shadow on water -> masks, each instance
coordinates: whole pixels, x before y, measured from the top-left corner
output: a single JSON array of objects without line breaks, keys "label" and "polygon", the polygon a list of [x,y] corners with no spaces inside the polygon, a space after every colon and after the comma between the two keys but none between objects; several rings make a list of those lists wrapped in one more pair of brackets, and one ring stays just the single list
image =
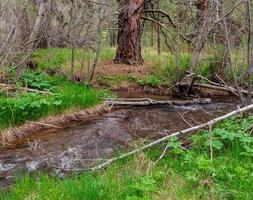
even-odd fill
[{"label": "shadow on water", "polygon": [[[85,122],[81,124],[74,125],[68,128],[59,130],[52,130],[46,133],[41,133],[26,138],[7,148],[1,149],[0,154],[0,186],[6,186],[11,185],[14,181],[13,174],[22,174],[25,172],[31,172],[43,167],[40,161],[43,159],[52,164],[64,167],[70,167],[70,162],[75,167],[86,167],[91,164],[91,160],[111,157],[117,148],[127,148],[135,140],[142,138],[149,139],[161,137],[189,127],[189,124],[194,125],[201,124],[228,112],[236,108],[236,101],[227,98],[226,101],[222,100],[206,105],[176,106],[148,107],[134,108],[136,107],[123,108],[119,108],[114,111],[92,121]],[[74,163],[70,160],[74,158],[80,161]],[[55,158],[56,162],[51,160]]]}]

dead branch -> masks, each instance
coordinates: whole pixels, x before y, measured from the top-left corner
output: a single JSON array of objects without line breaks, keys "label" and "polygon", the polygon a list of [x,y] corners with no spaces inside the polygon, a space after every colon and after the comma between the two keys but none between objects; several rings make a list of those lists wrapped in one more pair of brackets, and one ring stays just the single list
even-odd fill
[{"label": "dead branch", "polygon": [[[206,123],[189,128],[172,134],[164,137],[158,140],[152,142],[139,148],[127,153],[117,157],[115,157],[102,164],[92,168],[86,170],[94,171],[102,169],[106,167],[112,163],[119,160],[123,159],[127,157],[135,154],[154,146],[163,142],[165,142],[169,139],[173,137],[176,137],[180,135],[187,134],[197,131],[198,131],[204,128],[213,126],[215,124],[222,121],[234,116],[240,114],[247,112],[253,109],[253,104],[250,105],[237,110],[231,112],[227,114],[220,117],[214,119]],[[82,171],[85,169],[74,169],[78,171]]]},{"label": "dead branch", "polygon": [[17,85],[13,84],[8,84],[0,83],[0,89],[13,90],[21,90],[25,92],[32,92],[42,94],[52,95],[54,93],[52,93],[48,91],[44,91],[30,88],[24,87],[18,87]]},{"label": "dead branch", "polygon": [[183,105],[202,104],[206,104],[211,103],[211,99],[205,98],[206,99],[201,99],[183,100],[178,100],[169,101],[171,100],[165,101],[159,101],[147,98],[134,99],[128,98],[130,99],[125,98],[121,99],[122,98],[117,98],[113,99],[107,99],[105,102],[106,105],[113,106],[143,106],[162,105]]},{"label": "dead branch", "polygon": [[[237,93],[237,89],[234,88],[230,86],[221,85],[221,86],[212,85],[208,84],[198,83],[194,83],[193,87],[202,88],[204,88],[216,90],[225,91],[233,94]],[[189,87],[189,84],[191,83],[185,82],[181,82],[176,85],[178,86],[185,87]],[[242,94],[247,95],[248,93],[249,92],[243,89],[240,89],[240,91]],[[252,94],[253,96],[253,93]]]}]

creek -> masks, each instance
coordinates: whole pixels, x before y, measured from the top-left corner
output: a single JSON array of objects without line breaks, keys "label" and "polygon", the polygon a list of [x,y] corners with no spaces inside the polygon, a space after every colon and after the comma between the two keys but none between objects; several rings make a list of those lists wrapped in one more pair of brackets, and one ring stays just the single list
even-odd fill
[{"label": "creek", "polygon": [[[127,149],[137,140],[150,140],[164,136],[187,128],[191,125],[197,125],[208,121],[232,110],[236,109],[237,102],[230,98],[219,99],[210,104],[204,105],[175,106],[169,105],[164,106],[142,107],[124,107],[115,109],[111,112],[92,120],[72,125],[64,129],[53,129],[49,131],[26,137],[19,140],[13,144],[0,150],[0,187],[7,187],[13,184],[16,178],[26,173],[32,173],[45,168],[41,161],[43,160],[55,167],[66,168],[70,167],[77,168],[83,168],[88,167],[101,159],[111,158],[117,149]],[[166,99],[161,96],[152,96],[153,99]],[[124,97],[132,97],[131,94],[125,94]]]}]

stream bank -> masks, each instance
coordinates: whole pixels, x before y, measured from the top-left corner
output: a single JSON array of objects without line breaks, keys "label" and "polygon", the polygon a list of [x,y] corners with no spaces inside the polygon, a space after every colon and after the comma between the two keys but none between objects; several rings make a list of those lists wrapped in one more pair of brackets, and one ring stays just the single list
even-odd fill
[{"label": "stream bank", "polygon": [[[102,106],[87,112],[87,110],[81,115],[76,114],[75,117],[66,119],[71,119],[71,127],[68,123],[62,128],[47,127],[47,131],[42,131],[35,129],[36,134],[29,134],[16,140],[12,144],[1,149],[0,158],[0,185],[5,187],[12,185],[15,180],[14,173],[18,176],[28,172],[31,173],[40,169],[52,169],[85,168],[95,164],[104,159],[110,158],[118,149],[130,149],[136,140],[150,140],[168,135],[174,132],[187,128],[191,125],[197,125],[203,123],[235,109],[237,105],[233,98],[226,98],[224,99],[215,99],[212,104],[200,105],[176,106],[171,105],[140,107],[142,108],[132,107],[121,107],[111,110]],[[161,100],[167,98],[163,96],[152,96],[153,99]],[[125,93],[125,97],[131,98],[136,97],[131,93]],[[49,120],[48,123],[52,124],[54,122]],[[60,121],[64,118],[59,118]]]}]

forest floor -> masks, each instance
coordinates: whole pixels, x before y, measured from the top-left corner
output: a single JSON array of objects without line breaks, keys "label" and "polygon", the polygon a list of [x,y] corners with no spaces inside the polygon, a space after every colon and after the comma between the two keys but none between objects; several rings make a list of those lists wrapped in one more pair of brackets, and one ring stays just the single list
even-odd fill
[{"label": "forest floor", "polygon": [[[253,199],[253,140],[249,128],[253,122],[252,116],[248,115],[245,117],[235,117],[218,124],[214,129],[214,140],[213,144],[214,154],[214,160],[210,159],[209,131],[201,131],[189,138],[190,146],[182,148],[182,142],[174,138],[168,142],[170,150],[160,161],[156,163],[163,151],[166,144],[162,144],[136,155],[114,163],[106,169],[92,173],[72,174],[63,179],[40,172],[34,176],[27,175],[16,183],[8,192],[4,191],[0,193],[0,199],[6,200],[31,199],[41,200],[45,199],[124,199],[131,200],[166,199]],[[60,49],[38,50],[34,55],[33,59],[38,65],[38,70],[27,70],[23,78],[16,84],[19,89],[25,87],[46,91],[52,93],[52,95],[25,92],[19,90],[11,91],[2,90],[0,97],[0,126],[2,130],[50,116],[58,115],[67,111],[72,112],[91,107],[100,104],[103,98],[115,96],[113,92],[132,88],[154,93],[158,91],[166,92],[166,88],[175,81],[175,58],[167,54],[162,54],[159,58],[152,50],[144,54],[145,65],[137,67],[131,67],[124,65],[115,65],[112,61],[115,49],[111,48],[102,50],[100,59],[93,83],[94,87],[86,86],[75,83],[57,75],[48,75],[49,69],[58,69],[68,74],[71,56],[71,49]],[[190,58],[188,54],[183,54],[180,58],[180,73],[184,74],[184,70],[190,65]],[[201,74],[208,77],[212,69],[211,62],[207,61],[201,68]],[[77,63],[77,75],[81,64]],[[81,50],[76,53],[81,56]],[[136,147],[142,144],[136,143]]]}]

